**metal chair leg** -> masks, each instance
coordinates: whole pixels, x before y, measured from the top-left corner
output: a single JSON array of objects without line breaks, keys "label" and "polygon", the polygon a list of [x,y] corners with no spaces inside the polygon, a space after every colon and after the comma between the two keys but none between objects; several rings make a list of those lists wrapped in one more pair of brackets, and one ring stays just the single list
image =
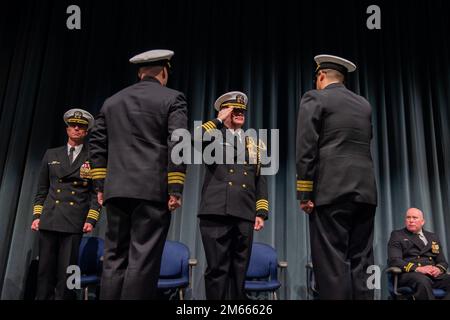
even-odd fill
[{"label": "metal chair leg", "polygon": [[88,300],[88,296],[89,292],[88,290],[88,286],[86,286],[84,290],[84,300]]},{"label": "metal chair leg", "polygon": [[273,298],[274,300],[278,300],[278,298],[276,293],[274,290],[273,294]]},{"label": "metal chair leg", "polygon": [[183,289],[180,288],[179,290],[179,294],[180,300],[184,300]]}]

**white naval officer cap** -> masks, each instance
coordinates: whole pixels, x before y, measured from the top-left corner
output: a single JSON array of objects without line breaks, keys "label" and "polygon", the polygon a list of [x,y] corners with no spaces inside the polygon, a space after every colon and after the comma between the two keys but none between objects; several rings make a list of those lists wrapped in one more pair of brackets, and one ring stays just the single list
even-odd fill
[{"label": "white naval officer cap", "polygon": [[330,69],[337,70],[345,76],[348,74],[346,73],[354,72],[356,69],[356,65],[352,62],[343,58],[337,56],[325,54],[321,54],[314,57],[315,62],[317,63],[317,67],[315,71],[316,74],[319,70],[326,69]]},{"label": "white naval officer cap", "polygon": [[88,112],[82,109],[77,108],[73,108],[65,112],[63,118],[66,125],[75,124],[88,126],[87,127],[89,131],[94,125],[94,117]]},{"label": "white naval officer cap", "polygon": [[166,66],[171,68],[170,61],[174,53],[173,51],[164,49],[155,49],[157,50],[152,50],[144,52],[134,56],[130,59],[130,63],[138,65],[139,67],[148,66],[157,66],[155,65]]},{"label": "white naval officer cap", "polygon": [[222,95],[215,101],[214,106],[217,111],[219,111],[223,108],[228,107],[239,109],[247,110],[247,104],[248,100],[247,95],[242,92],[238,91],[232,91]]}]

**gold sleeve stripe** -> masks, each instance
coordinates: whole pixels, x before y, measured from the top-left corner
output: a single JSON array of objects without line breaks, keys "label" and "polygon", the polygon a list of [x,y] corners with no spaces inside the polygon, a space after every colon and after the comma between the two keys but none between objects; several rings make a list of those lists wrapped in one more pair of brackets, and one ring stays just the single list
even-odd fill
[{"label": "gold sleeve stripe", "polygon": [[43,206],[41,205],[35,205],[33,209],[33,214],[41,214],[43,210]]},{"label": "gold sleeve stripe", "polygon": [[172,179],[168,179],[168,183],[184,183],[185,181],[184,179],[170,178]]},{"label": "gold sleeve stripe", "polygon": [[313,190],[313,188],[298,187],[297,190],[297,191],[306,192],[312,192]]},{"label": "gold sleeve stripe", "polygon": [[97,176],[92,176],[92,179],[95,180],[105,179],[106,177],[106,175],[95,175]]},{"label": "gold sleeve stripe", "polygon": [[95,220],[98,220],[99,216],[99,214],[96,215],[94,214],[89,213],[87,217]]},{"label": "gold sleeve stripe", "polygon": [[106,178],[106,174],[94,174],[96,175],[91,175],[91,178],[95,180],[96,179],[104,179]]},{"label": "gold sleeve stripe", "polygon": [[97,168],[89,170],[93,173],[102,172],[102,173],[106,173],[107,169],[105,168]]},{"label": "gold sleeve stripe", "polygon": [[309,184],[305,183],[297,182],[297,188],[303,187],[304,188],[313,188],[313,184]]},{"label": "gold sleeve stripe", "polygon": [[98,220],[99,216],[100,215],[98,211],[91,209],[90,209],[88,213],[87,219],[88,218],[92,218],[90,219]]},{"label": "gold sleeve stripe", "polygon": [[215,130],[213,127],[213,129],[209,128],[205,128],[205,130],[208,134],[209,133]]},{"label": "gold sleeve stripe", "polygon": [[314,187],[313,186],[313,184],[311,184],[301,183],[297,182],[297,186]]},{"label": "gold sleeve stripe", "polygon": [[207,124],[212,128],[214,129],[217,128],[215,123],[213,121],[209,121],[205,124]]},{"label": "gold sleeve stripe", "polygon": [[90,174],[93,176],[99,175],[106,176],[107,173],[105,172],[95,172]]},{"label": "gold sleeve stripe", "polygon": [[306,184],[313,185],[313,181],[305,180],[297,180],[297,183]]},{"label": "gold sleeve stripe", "polygon": [[404,268],[406,272],[410,272],[410,269],[415,265],[412,263],[408,263]]},{"label": "gold sleeve stripe", "polygon": [[203,128],[208,131],[209,130],[215,129],[208,123],[206,123],[202,125]]},{"label": "gold sleeve stripe", "polygon": [[183,178],[185,177],[185,173],[179,172],[169,172],[168,175],[168,177],[183,177]]},{"label": "gold sleeve stripe", "polygon": [[217,128],[217,127],[214,122],[210,121],[209,121],[205,123],[201,126],[208,132],[212,130]]},{"label": "gold sleeve stripe", "polygon": [[259,208],[266,208],[264,209],[268,210],[268,203],[257,203],[256,206],[257,210]]},{"label": "gold sleeve stripe", "polygon": [[209,122],[208,122],[204,124],[203,123],[202,127],[207,130],[210,130],[215,129],[215,125],[213,123]]},{"label": "gold sleeve stripe", "polygon": [[269,211],[268,207],[256,207],[256,211],[261,210]]},{"label": "gold sleeve stripe", "polygon": [[212,122],[209,121],[205,123],[202,125],[206,128],[211,128],[211,129],[215,127],[210,123]]},{"label": "gold sleeve stripe", "polygon": [[268,203],[257,203],[256,206],[268,206]]},{"label": "gold sleeve stripe", "polygon": [[166,181],[169,183],[180,183],[184,184],[184,179],[170,179]]},{"label": "gold sleeve stripe", "polygon": [[185,180],[184,178],[178,177],[170,177],[169,179],[168,177],[168,182],[175,181],[180,181],[184,182]]},{"label": "gold sleeve stripe", "polygon": [[261,204],[267,204],[268,205],[269,204],[268,200],[262,199],[258,200],[256,203],[256,205]]},{"label": "gold sleeve stripe", "polygon": [[179,180],[173,179],[175,180],[170,180],[169,179],[168,184],[184,184],[184,181],[183,180]]}]

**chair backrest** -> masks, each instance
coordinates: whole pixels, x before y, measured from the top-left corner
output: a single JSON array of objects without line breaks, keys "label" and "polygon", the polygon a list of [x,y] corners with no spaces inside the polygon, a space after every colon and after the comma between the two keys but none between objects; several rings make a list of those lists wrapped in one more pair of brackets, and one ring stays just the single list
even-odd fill
[{"label": "chair backrest", "polygon": [[277,280],[277,272],[278,262],[276,250],[272,247],[264,243],[254,242],[252,248],[251,256],[249,265],[246,276],[247,279],[264,278],[269,278],[272,280]]},{"label": "chair backrest", "polygon": [[189,248],[181,242],[167,240],[165,244],[163,253],[162,258],[160,272],[160,278],[165,279],[169,279],[180,278],[189,276],[189,259],[190,255]]},{"label": "chair backrest", "polygon": [[101,273],[102,262],[101,260],[103,255],[104,247],[104,240],[100,238],[96,237],[83,237],[80,244],[79,254],[79,258],[78,262],[82,275],[95,275]]}]

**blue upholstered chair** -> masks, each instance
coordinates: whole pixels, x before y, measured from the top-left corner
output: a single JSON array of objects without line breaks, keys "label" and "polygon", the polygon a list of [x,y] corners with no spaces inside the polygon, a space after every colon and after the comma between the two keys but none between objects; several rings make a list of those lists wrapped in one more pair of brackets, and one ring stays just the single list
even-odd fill
[{"label": "blue upholstered chair", "polygon": [[79,259],[78,264],[80,268],[81,274],[81,287],[84,291],[84,299],[88,301],[89,287],[97,287],[100,283],[102,268],[103,255],[104,247],[104,240],[100,238],[96,237],[83,237],[81,241],[79,252]]},{"label": "blue upholstered chair", "polygon": [[250,262],[246,275],[245,288],[246,292],[269,292],[273,299],[277,299],[276,291],[281,287],[281,283],[278,279],[278,268],[284,269],[287,268],[287,261],[278,261],[276,250],[272,247],[266,244],[255,242],[253,244]]},{"label": "blue upholstered chair", "polygon": [[[405,286],[399,287],[398,284],[398,277],[402,272],[401,268],[395,267],[390,267],[385,270],[388,280],[388,288],[390,295],[393,300],[409,299],[413,299],[414,289],[410,287]],[[436,299],[441,299],[446,296],[446,292],[442,289],[433,289],[433,293]]]},{"label": "blue upholstered chair", "polygon": [[158,284],[158,289],[178,289],[180,301],[184,299],[186,289],[191,287],[192,269],[197,263],[197,259],[190,259],[190,252],[187,246],[180,242],[167,240],[165,244],[162,259]]}]

